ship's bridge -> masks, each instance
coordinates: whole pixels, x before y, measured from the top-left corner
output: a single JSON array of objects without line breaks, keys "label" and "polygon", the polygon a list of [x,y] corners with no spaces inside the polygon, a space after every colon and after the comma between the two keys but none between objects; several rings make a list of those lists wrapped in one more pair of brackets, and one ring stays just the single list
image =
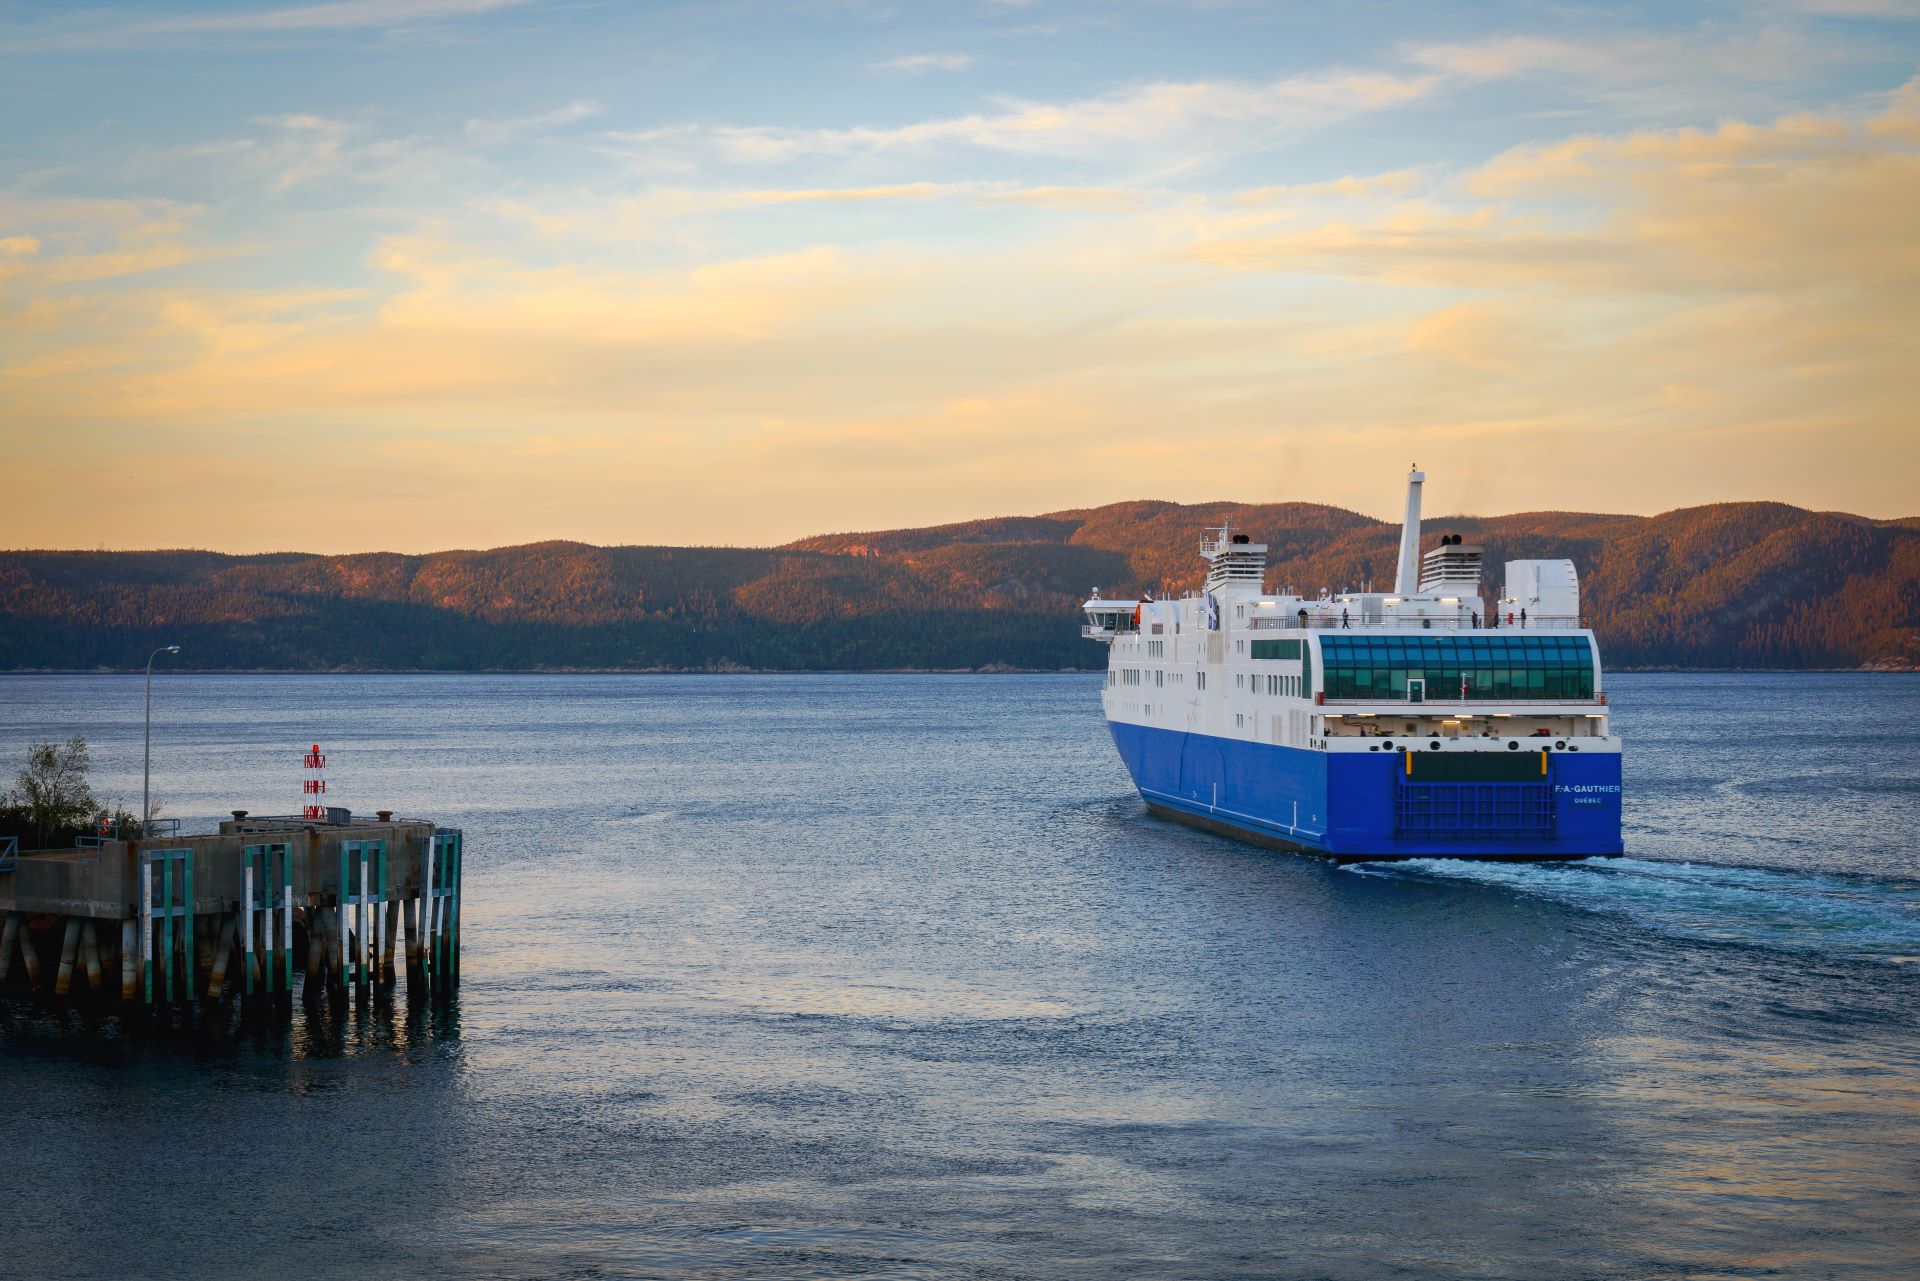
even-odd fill
[{"label": "ship's bridge", "polygon": [[1097,592],[1083,605],[1086,621],[1081,630],[1082,638],[1110,642],[1118,636],[1138,631],[1142,601],[1131,599],[1102,599]]}]

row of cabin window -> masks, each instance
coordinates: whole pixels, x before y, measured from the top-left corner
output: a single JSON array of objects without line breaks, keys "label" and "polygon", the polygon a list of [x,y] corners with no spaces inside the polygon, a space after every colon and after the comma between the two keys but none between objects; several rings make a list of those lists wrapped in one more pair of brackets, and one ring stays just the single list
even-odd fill
[{"label": "row of cabin window", "polygon": [[1350,668],[1330,666],[1322,675],[1325,694],[1333,699],[1404,698],[1409,679],[1424,680],[1427,698],[1461,698],[1464,675],[1464,697],[1469,700],[1501,701],[1508,699],[1567,699],[1590,700],[1594,697],[1595,680],[1592,668],[1490,668],[1486,669],[1430,668]]},{"label": "row of cabin window", "polygon": [[[1117,684],[1138,685],[1145,683],[1141,669],[1108,670],[1107,686],[1111,687]],[[1168,683],[1168,673],[1163,670],[1157,670],[1152,673],[1151,683],[1156,687],[1165,687]],[[1171,683],[1177,686],[1184,683],[1184,673],[1172,673]],[[1198,688],[1205,689],[1205,673],[1196,673]]]},{"label": "row of cabin window", "polygon": [[1564,667],[1590,667],[1594,661],[1591,643],[1585,636],[1524,636],[1481,633],[1471,637],[1381,637],[1327,636],[1321,641],[1322,659],[1327,667],[1375,668],[1444,667],[1454,669]]},{"label": "row of cabin window", "polygon": [[1261,693],[1276,696],[1304,697],[1304,682],[1302,677],[1288,674],[1255,674],[1250,677],[1243,675],[1236,675],[1236,686],[1240,688],[1251,688],[1256,694]]}]

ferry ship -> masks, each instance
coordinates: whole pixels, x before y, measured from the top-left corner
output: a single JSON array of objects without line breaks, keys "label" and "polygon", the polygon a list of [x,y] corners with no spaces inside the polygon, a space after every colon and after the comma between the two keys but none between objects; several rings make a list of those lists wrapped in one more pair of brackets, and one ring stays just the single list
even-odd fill
[{"label": "ferry ship", "polygon": [[1578,572],[1569,560],[1508,560],[1503,594],[1490,606],[1481,593],[1482,548],[1450,533],[1421,553],[1421,471],[1411,471],[1393,592],[1267,591],[1267,547],[1228,527],[1207,532],[1199,547],[1207,566],[1203,589],[1179,599],[1088,599],[1082,635],[1111,647],[1102,702],[1114,742],[1147,808],[1156,814],[1264,845],[1348,861],[1433,857],[1502,860],[1567,859],[1621,854],[1621,741],[1613,735],[1595,636],[1580,624]]}]

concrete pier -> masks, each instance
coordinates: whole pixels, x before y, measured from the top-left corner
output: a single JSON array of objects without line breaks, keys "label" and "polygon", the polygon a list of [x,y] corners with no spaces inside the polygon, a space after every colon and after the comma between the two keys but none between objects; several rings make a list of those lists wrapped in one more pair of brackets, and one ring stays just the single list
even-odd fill
[{"label": "concrete pier", "polygon": [[231,999],[289,1008],[296,990],[307,1000],[391,990],[401,978],[395,964],[400,922],[405,921],[403,964],[409,998],[449,994],[458,983],[462,833],[422,819],[356,816],[335,809],[328,821],[237,815],[212,835],[131,841],[91,840],[72,850],[21,853],[0,863],[0,993],[110,1002],[148,1009]]}]

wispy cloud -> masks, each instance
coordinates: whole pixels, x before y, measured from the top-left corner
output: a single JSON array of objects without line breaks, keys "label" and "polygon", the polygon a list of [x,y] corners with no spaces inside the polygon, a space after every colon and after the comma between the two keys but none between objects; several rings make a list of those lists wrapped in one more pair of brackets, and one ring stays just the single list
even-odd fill
[{"label": "wispy cloud", "polygon": [[1834,16],[1904,20],[1920,18],[1920,0],[1798,0],[1794,7],[1810,13]]},{"label": "wispy cloud", "polygon": [[15,234],[0,236],[0,279],[42,298],[58,287],[116,280],[248,252],[239,244],[216,248],[194,233],[199,210],[162,201],[109,201],[37,200],[0,196],[0,225],[15,229]]},{"label": "wispy cloud", "polygon": [[1101,96],[1059,103],[1007,100],[992,111],[902,125],[807,129],[776,126],[678,126],[610,135],[616,140],[651,147],[693,147],[712,150],[736,162],[780,162],[811,155],[882,155],[944,147],[967,147],[1018,155],[1079,157],[1146,152],[1175,144],[1181,148],[1254,149],[1341,119],[1408,103],[1431,93],[1441,82],[1440,75],[1355,71],[1300,76],[1268,82],[1160,82]]},{"label": "wispy cloud", "polygon": [[1792,24],[1775,24],[1736,30],[1702,29],[1680,33],[1635,32],[1578,38],[1511,35],[1466,42],[1403,45],[1402,56],[1412,65],[1466,80],[1532,79],[1549,81],[1589,97],[1616,100],[1627,94],[1646,96],[1648,84],[1664,85],[1662,100],[1700,102],[1723,97],[1738,86],[1800,78],[1838,54],[1815,43]]},{"label": "wispy cloud", "polygon": [[576,101],[547,112],[521,117],[501,119],[471,119],[466,122],[464,132],[467,138],[482,145],[495,145],[547,130],[566,126],[600,114],[604,110],[599,104],[585,101]]},{"label": "wispy cloud", "polygon": [[531,0],[338,0],[328,3],[238,11],[155,20],[145,25],[148,31],[251,32],[400,27],[479,14],[526,4]]},{"label": "wispy cloud", "polygon": [[942,54],[924,53],[897,57],[869,64],[869,69],[874,71],[916,74],[932,71],[959,71],[968,68],[972,62],[971,56],[964,53],[950,53]]},{"label": "wispy cloud", "polygon": [[392,31],[433,25],[531,4],[536,0],[333,0],[327,3],[227,10],[223,12],[134,17],[126,10],[71,10],[38,24],[0,30],[0,52],[42,52],[104,48],[144,48],[199,37],[266,35],[364,30]]},{"label": "wispy cloud", "polygon": [[[609,134],[610,140],[642,149],[637,159],[661,167],[693,167],[706,160],[751,164],[780,163],[807,157],[885,157],[958,148],[1020,156],[1110,160],[1187,168],[1234,154],[1251,154],[1355,117],[1407,106],[1465,85],[1530,76],[1553,76],[1602,90],[1680,67],[1715,66],[1729,74],[1765,75],[1789,65],[1802,48],[1789,34],[1763,32],[1749,40],[1682,42],[1624,38],[1588,41],[1503,35],[1474,42],[1401,46],[1384,67],[1336,68],[1264,81],[1228,80],[1157,81],[1064,101],[997,97],[986,110],[901,124],[802,128],[778,125],[679,124]],[[906,71],[959,65],[946,55],[922,54],[872,64],[874,68]]]}]

